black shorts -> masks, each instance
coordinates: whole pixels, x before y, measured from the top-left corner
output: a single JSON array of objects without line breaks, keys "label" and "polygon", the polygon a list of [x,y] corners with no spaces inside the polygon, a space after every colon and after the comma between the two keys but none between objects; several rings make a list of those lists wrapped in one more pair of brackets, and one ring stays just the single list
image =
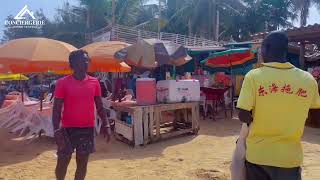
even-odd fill
[{"label": "black shorts", "polygon": [[94,128],[64,128],[63,131],[63,137],[62,137],[66,145],[63,147],[58,147],[57,155],[60,156],[71,156],[75,148],[77,154],[82,154],[86,155],[95,152],[95,145],[94,132]]},{"label": "black shorts", "polygon": [[283,168],[268,166],[259,165],[251,163],[247,161],[245,162],[246,170],[246,180],[301,180],[301,169],[300,167],[292,168]]}]

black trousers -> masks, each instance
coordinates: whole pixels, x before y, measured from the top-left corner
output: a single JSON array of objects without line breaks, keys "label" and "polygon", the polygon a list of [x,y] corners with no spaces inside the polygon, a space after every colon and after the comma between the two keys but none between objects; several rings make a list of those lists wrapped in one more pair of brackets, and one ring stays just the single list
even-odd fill
[{"label": "black trousers", "polygon": [[246,179],[249,180],[301,180],[301,169],[300,167],[292,168],[283,168],[268,166],[259,165],[251,163],[247,161],[245,162],[246,170]]}]

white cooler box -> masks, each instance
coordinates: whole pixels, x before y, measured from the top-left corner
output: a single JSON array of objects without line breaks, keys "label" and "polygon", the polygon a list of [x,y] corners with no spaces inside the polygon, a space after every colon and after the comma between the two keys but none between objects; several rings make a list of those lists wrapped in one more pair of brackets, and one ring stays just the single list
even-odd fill
[{"label": "white cooler box", "polygon": [[179,81],[173,80],[165,80],[161,81],[157,81],[157,101],[160,103],[168,103],[185,102],[196,101],[200,101],[200,84],[198,80],[177,80]]},{"label": "white cooler box", "polygon": [[200,101],[200,82],[197,80],[178,80],[177,83],[178,92],[177,95],[178,102],[183,102]]}]

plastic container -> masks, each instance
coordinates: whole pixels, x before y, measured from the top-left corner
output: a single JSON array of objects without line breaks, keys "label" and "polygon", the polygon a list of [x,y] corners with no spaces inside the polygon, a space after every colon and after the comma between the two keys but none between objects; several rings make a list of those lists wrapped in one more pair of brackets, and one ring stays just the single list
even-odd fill
[{"label": "plastic container", "polygon": [[183,102],[200,101],[200,84],[198,80],[177,80],[179,81],[173,80],[165,80],[163,81],[158,81],[157,84],[157,101],[160,103],[170,103]]},{"label": "plastic container", "polygon": [[180,102],[185,102],[200,101],[200,84],[198,80],[181,80],[177,81],[177,101]]},{"label": "plastic container", "polygon": [[138,78],[136,82],[136,100],[138,105],[149,105],[156,104],[156,80],[153,78]]},{"label": "plastic container", "polygon": [[157,82],[157,101],[160,103],[173,103],[177,102],[177,85],[176,80],[162,80]]}]

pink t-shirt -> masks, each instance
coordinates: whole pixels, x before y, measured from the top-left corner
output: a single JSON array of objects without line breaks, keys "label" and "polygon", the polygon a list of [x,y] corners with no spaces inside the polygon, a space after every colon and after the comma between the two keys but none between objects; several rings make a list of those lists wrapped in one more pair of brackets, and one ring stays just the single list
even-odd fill
[{"label": "pink t-shirt", "polygon": [[101,92],[100,85],[97,79],[88,75],[87,75],[85,79],[81,81],[77,80],[71,75],[60,79],[57,82],[55,92],[55,97],[60,98],[64,100],[64,105],[62,115],[62,127],[94,127],[94,123],[95,115],[94,116],[95,106],[94,97],[101,96]]}]

